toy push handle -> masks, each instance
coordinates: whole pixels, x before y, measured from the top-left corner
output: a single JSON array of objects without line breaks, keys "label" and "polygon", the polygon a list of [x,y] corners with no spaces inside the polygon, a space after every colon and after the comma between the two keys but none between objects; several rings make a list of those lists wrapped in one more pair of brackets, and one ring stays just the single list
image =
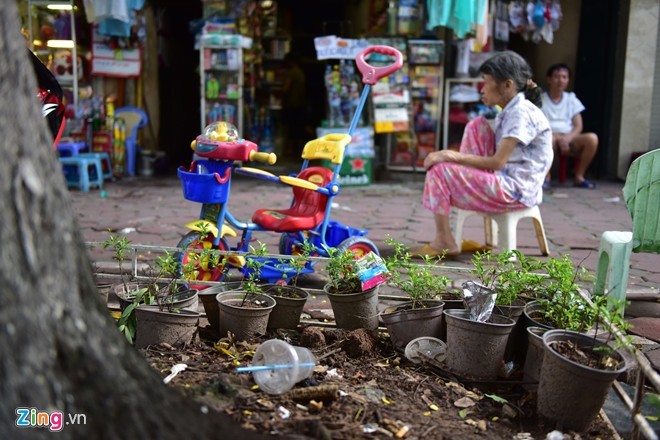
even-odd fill
[{"label": "toy push handle", "polygon": [[[400,51],[390,46],[378,45],[366,47],[357,57],[356,60],[357,67],[363,75],[362,82],[365,84],[374,85],[378,80],[387,76],[393,73],[401,67],[403,63],[403,57]],[[374,67],[368,64],[364,57],[374,52],[395,57],[395,61],[389,65],[378,67]]]},{"label": "toy push handle", "polygon": [[266,163],[272,165],[276,163],[277,159],[276,154],[272,153],[259,152],[255,151],[251,151],[249,157],[249,161],[256,161]]}]

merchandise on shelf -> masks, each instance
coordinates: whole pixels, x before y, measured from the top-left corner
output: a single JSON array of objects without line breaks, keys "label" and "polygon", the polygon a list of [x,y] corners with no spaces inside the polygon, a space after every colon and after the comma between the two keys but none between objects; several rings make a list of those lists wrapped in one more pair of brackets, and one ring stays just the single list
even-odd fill
[{"label": "merchandise on shelf", "polygon": [[328,107],[327,116],[327,125],[330,127],[348,127],[355,112],[359,104],[362,85],[360,78],[356,73],[355,67],[352,61],[341,59],[338,64],[327,64],[324,80],[326,86]]},{"label": "merchandise on shelf", "polygon": [[243,50],[233,46],[204,46],[204,39],[200,50],[200,70],[201,106],[201,124],[202,128],[213,122],[221,120],[235,124],[242,132],[243,128]]}]

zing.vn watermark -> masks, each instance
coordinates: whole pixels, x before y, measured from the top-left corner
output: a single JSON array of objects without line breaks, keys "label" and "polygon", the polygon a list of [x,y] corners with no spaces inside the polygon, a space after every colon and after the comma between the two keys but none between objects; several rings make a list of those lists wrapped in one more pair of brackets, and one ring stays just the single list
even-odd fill
[{"label": "zing.vn watermark", "polygon": [[49,412],[39,410],[35,408],[28,408],[18,407],[16,411],[17,418],[15,423],[17,427],[40,427],[47,428],[51,431],[61,431],[65,425],[74,424],[86,424],[86,414],[67,414],[68,420],[64,420],[64,413],[57,411]]}]

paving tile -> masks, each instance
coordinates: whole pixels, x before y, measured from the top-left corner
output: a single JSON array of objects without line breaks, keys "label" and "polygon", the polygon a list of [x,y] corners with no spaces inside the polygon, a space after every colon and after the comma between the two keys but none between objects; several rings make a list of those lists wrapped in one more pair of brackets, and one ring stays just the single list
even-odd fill
[{"label": "paving tile", "polygon": [[[98,192],[83,193],[76,191],[69,192],[81,231],[86,241],[101,241],[107,238],[107,229],[137,228],[127,236],[135,244],[173,245],[186,231],[183,225],[198,216],[200,205],[183,199],[179,180],[174,176],[152,178],[128,178],[106,184],[107,198],[101,198]],[[604,230],[631,230],[631,220],[624,202],[614,203],[605,200],[621,195],[621,182],[599,182],[598,188],[592,191],[579,190],[569,186],[556,188],[547,194],[546,200],[540,207],[547,236],[553,257],[568,252],[577,263],[583,260],[583,264],[591,273],[595,273],[600,237]],[[339,208],[332,211],[332,219],[341,221],[351,226],[370,229],[368,237],[383,248],[386,234],[413,247],[431,239],[435,229],[432,214],[422,207],[423,179],[410,182],[380,182],[367,187],[345,187],[335,199]],[[231,210],[238,220],[249,220],[256,209],[267,207],[284,208],[290,204],[292,195],[290,188],[274,185],[270,186],[249,178],[236,178],[232,184]],[[660,285],[660,254],[632,254],[629,284],[630,289],[656,287]],[[524,220],[518,225],[518,249],[529,255],[540,256],[531,221]],[[464,225],[463,237],[480,242],[484,241],[483,222],[479,217],[472,217]],[[252,236],[276,251],[280,236],[275,233],[255,232]],[[461,260],[452,264],[468,266],[471,255],[461,255]]]},{"label": "paving tile", "polygon": [[629,332],[660,343],[660,318],[642,317],[631,319],[627,320],[633,327]]}]

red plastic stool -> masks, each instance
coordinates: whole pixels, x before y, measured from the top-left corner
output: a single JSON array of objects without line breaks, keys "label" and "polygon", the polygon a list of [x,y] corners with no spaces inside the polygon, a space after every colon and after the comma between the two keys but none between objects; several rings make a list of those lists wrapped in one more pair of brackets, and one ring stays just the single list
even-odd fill
[{"label": "red plastic stool", "polygon": [[[559,162],[558,177],[560,183],[565,183],[567,176],[567,167],[568,169],[567,159],[571,156],[561,155],[559,157]],[[573,168],[574,170],[578,168],[580,163],[579,159],[573,157]]]}]

